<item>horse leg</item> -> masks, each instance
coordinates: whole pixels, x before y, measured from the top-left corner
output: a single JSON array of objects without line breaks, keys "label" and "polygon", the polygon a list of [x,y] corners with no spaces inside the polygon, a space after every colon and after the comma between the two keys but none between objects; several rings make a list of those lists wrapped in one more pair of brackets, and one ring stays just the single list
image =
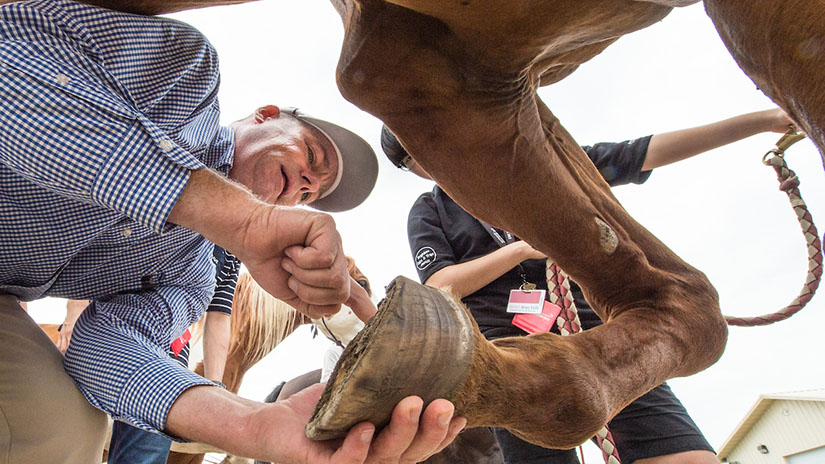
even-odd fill
[{"label": "horse leg", "polygon": [[780,3],[764,0],[705,0],[705,7],[725,44],[738,64],[763,92],[787,112],[806,134],[813,139],[825,161],[825,83],[819,78],[823,75],[822,63],[825,58],[825,14],[820,1],[808,0],[790,0]]},{"label": "horse leg", "polygon": [[[714,290],[703,274],[689,266],[626,213],[576,142],[535,95],[539,77],[545,70],[530,67],[536,60],[549,65],[547,48],[536,47],[536,38],[522,37],[531,46],[507,48],[510,58],[499,68],[490,60],[502,52],[501,48],[489,53],[466,40],[488,33],[487,41],[496,40],[494,28],[464,33],[438,19],[381,2],[365,1],[345,15],[347,33],[339,67],[338,82],[344,96],[385,121],[416,160],[458,202],[476,217],[511,231],[550,256],[585,289],[586,295],[606,325],[565,339],[549,334],[488,342],[477,339],[469,379],[455,400],[471,426],[502,425],[526,440],[548,447],[572,447],[588,438],[625,405],[668,378],[694,374],[714,363],[723,352],[727,331]],[[494,11],[472,13],[472,3],[465,2],[468,16],[498,18]],[[624,14],[639,17],[624,3],[621,10],[613,12],[619,22]],[[557,36],[542,38],[559,50],[565,49]],[[633,2],[649,9],[649,18],[660,13],[653,4]],[[509,405],[499,410],[485,409],[489,403]]]}]

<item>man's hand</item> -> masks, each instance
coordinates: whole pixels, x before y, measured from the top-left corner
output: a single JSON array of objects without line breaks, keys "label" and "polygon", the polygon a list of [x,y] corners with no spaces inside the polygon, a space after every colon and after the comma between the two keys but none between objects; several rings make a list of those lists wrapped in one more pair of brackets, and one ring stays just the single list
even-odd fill
[{"label": "man's hand", "polygon": [[350,296],[350,279],[340,237],[335,227],[334,220],[327,214],[294,208],[265,205],[255,212],[246,227],[244,240],[238,248],[232,250],[245,265],[258,283],[267,291],[312,318],[335,314]]},{"label": "man's hand", "polygon": [[259,200],[246,188],[207,169],[191,172],[189,181],[166,221],[184,226],[199,233],[214,243],[234,253],[246,266],[257,282],[268,292],[313,318],[335,314],[350,295],[350,281],[340,238],[332,218],[327,214],[300,209],[275,206]]},{"label": "man's hand", "polygon": [[[324,388],[324,384],[316,384],[277,404],[292,411],[295,423],[289,426],[288,436],[276,433],[270,428],[262,428],[259,437],[260,443],[269,443],[273,449],[283,448],[291,457],[272,457],[278,462],[339,463],[412,463],[419,462],[440,451],[452,441],[467,423],[465,418],[453,418],[454,406],[446,400],[434,400],[422,413],[423,403],[419,397],[407,397],[396,406],[389,424],[373,439],[375,428],[372,424],[366,422],[355,425],[343,440],[334,440],[315,442],[306,438],[304,429]],[[287,424],[282,415],[280,424]]]},{"label": "man's hand", "polygon": [[306,437],[305,428],[324,389],[324,384],[315,384],[277,403],[264,404],[241,398],[231,393],[213,386],[197,386],[185,390],[173,404],[166,419],[166,432],[189,440],[210,444],[232,454],[285,464],[350,464],[365,463],[374,464],[413,463],[422,461],[446,447],[466,425],[466,418],[453,416],[454,406],[448,401],[439,398],[424,408],[421,398],[408,396],[395,407],[389,424],[376,436],[375,426],[367,422],[356,424],[343,440],[313,441]]},{"label": "man's hand", "polygon": [[70,324],[64,323],[59,327],[57,343],[56,344],[59,351],[65,355],[67,349],[70,342],[73,331],[74,322]]}]

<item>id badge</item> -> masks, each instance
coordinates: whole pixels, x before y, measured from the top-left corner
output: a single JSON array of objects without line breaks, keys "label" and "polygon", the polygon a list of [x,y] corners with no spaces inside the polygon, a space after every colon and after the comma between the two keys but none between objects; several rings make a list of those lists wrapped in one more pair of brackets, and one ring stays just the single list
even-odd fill
[{"label": "id badge", "polygon": [[561,311],[560,307],[548,301],[544,301],[543,306],[543,310],[541,314],[514,314],[512,324],[530,334],[537,333],[549,332],[555,323],[557,318]]},{"label": "id badge", "polygon": [[510,313],[541,314],[543,307],[543,303],[545,299],[546,290],[525,290],[515,289],[511,290],[506,312]]}]

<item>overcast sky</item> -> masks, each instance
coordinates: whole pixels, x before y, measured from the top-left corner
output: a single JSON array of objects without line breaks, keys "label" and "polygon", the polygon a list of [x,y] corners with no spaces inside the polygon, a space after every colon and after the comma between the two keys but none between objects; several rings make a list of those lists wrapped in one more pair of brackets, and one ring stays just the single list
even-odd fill
[{"label": "overcast sky", "polygon": [[[761,157],[779,137],[768,133],[654,172],[647,184],[615,188],[616,195],[630,213],[688,262],[706,273],[719,291],[724,313],[734,315],[759,315],[785,307],[800,291],[806,272],[807,258],[804,240],[786,196],[778,191],[774,170],[761,164]],[[580,144],[620,140],[692,126],[774,106],[739,69],[728,54],[700,4],[675,10],[662,23],[625,37],[562,82],[539,91],[543,99]],[[173,15],[201,29],[219,51],[222,70],[221,102],[224,124],[245,116],[264,103],[296,106],[316,116],[336,121],[361,134],[380,153],[378,120],[342,99],[335,85],[334,74],[343,33],[340,19],[326,0],[270,1],[210,9]],[[825,387],[821,357],[823,345],[817,333],[823,325],[823,297],[817,296],[802,312],[781,324],[760,328],[732,328],[725,354],[716,365],[692,377],[671,380],[670,384],[715,448],[719,449],[761,394]],[[433,185],[396,169],[381,155],[379,180],[371,197],[355,211],[335,215],[347,251],[371,281],[380,299],[384,286],[398,274],[417,279],[406,238],[406,215],[415,198]],[[259,400],[280,381],[319,367],[326,343],[309,340],[308,330],[299,331],[252,373],[242,393]],[[801,191],[815,219],[825,220],[825,180],[820,155],[809,141],[802,141],[789,151],[788,162],[801,178]],[[60,309],[37,313],[40,320],[62,320]],[[37,310],[48,306],[44,301],[35,305]]]}]

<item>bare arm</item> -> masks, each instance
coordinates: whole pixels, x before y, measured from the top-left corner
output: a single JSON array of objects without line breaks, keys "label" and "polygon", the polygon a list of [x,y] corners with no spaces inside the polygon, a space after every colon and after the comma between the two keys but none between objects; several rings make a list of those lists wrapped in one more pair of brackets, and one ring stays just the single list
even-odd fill
[{"label": "bare arm", "polygon": [[443,289],[450,287],[453,294],[457,295],[461,298],[474,293],[501,276],[526,259],[534,259],[547,258],[544,254],[534,249],[524,241],[515,241],[485,256],[469,261],[445,267],[436,272],[428,278],[425,284],[434,287]]},{"label": "bare arm", "polygon": [[269,404],[262,404],[247,400],[215,387],[198,386],[188,389],[176,401],[168,416],[165,429],[168,433],[211,444],[234,454],[275,462],[326,463],[377,463],[420,462],[452,441],[467,422],[462,418],[452,418],[453,406],[445,400],[435,400],[424,409],[421,399],[414,397],[405,398],[396,406],[390,424],[373,438],[375,427],[367,422],[360,423],[351,429],[343,442],[331,441],[313,442],[306,437],[304,429],[324,388],[324,384],[316,384],[282,401]]},{"label": "bare arm", "polygon": [[204,377],[210,380],[222,382],[230,340],[230,315],[219,311],[208,311],[206,315],[203,344],[204,356]]},{"label": "bare arm", "polygon": [[[467,422],[462,418],[452,418],[454,407],[446,400],[434,400],[418,420],[423,408],[420,398],[408,397],[397,405],[391,423],[373,440],[374,426],[368,423],[356,424],[343,442],[312,442],[305,437],[304,429],[322,392],[322,386],[295,395],[286,402],[269,405],[248,401],[215,387],[197,386],[185,390],[172,405],[166,419],[165,430],[174,435],[211,444],[239,455],[256,457],[273,462],[353,463],[358,462],[418,462],[447,445]],[[235,254],[264,289],[314,318],[335,313],[350,297],[351,285],[357,286],[349,276],[340,238],[330,215],[298,209],[273,206],[258,200],[247,189],[209,170],[193,171],[167,221],[187,227]]]},{"label": "bare arm", "polygon": [[189,182],[171,212],[168,221],[196,231],[214,243],[234,253],[246,266],[254,278],[265,290],[311,317],[316,318],[335,313],[350,296],[350,284],[340,238],[332,218],[328,214],[293,208],[281,207],[265,203],[257,198],[244,187],[206,169],[192,171]]},{"label": "bare arm", "polygon": [[780,109],[772,109],[742,115],[702,126],[654,135],[650,142],[642,170],[646,171],[680,161],[704,152],[745,138],[759,133],[771,131],[781,133],[787,131],[792,122],[788,116]]}]

